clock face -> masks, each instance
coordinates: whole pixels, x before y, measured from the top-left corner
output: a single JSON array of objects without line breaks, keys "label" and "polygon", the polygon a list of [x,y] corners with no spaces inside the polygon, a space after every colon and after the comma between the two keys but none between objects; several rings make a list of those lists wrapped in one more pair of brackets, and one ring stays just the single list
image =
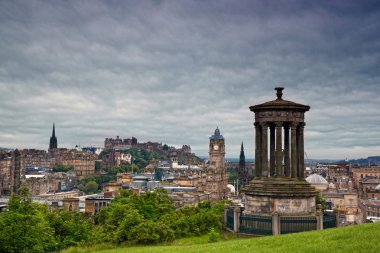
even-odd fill
[{"label": "clock face", "polygon": [[214,150],[218,150],[219,148],[219,146],[218,145],[214,145],[213,149],[214,147]]}]

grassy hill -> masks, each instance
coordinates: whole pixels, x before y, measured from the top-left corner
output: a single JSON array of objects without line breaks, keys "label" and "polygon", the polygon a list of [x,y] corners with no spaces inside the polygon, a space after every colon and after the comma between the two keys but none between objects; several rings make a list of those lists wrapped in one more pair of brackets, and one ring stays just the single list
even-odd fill
[{"label": "grassy hill", "polygon": [[89,248],[77,248],[65,251],[63,252],[79,253],[86,252],[109,253],[125,253],[123,252],[150,253],[156,252],[159,253],[189,253],[208,252],[225,253],[248,252],[252,253],[261,252],[284,252],[288,253],[305,252],[335,252],[347,252],[351,253],[362,252],[380,252],[380,223],[362,224],[361,225],[332,229],[276,236],[272,236],[257,238],[245,238],[233,240],[225,240],[214,243],[206,243],[207,239],[204,240],[202,245],[202,238],[197,241],[181,240],[174,242],[173,245],[145,246],[141,246],[118,248],[96,251],[100,248],[96,246]]}]

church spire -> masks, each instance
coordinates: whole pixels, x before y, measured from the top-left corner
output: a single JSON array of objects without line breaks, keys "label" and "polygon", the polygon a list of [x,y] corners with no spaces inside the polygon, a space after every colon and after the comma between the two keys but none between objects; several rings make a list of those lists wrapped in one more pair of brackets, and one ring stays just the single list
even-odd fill
[{"label": "church spire", "polygon": [[239,177],[240,184],[243,186],[244,185],[248,182],[248,172],[246,168],[245,162],[245,158],[243,142],[242,141],[241,147],[239,163],[238,173]]},{"label": "church spire", "polygon": [[245,159],[244,148],[243,143],[242,141],[240,155],[239,163],[239,167],[244,169],[245,167]]},{"label": "church spire", "polygon": [[55,123],[53,123],[52,137],[55,137]]},{"label": "church spire", "polygon": [[57,139],[55,135],[55,123],[53,123],[52,137],[51,135],[50,139],[49,150],[55,148],[57,148]]}]

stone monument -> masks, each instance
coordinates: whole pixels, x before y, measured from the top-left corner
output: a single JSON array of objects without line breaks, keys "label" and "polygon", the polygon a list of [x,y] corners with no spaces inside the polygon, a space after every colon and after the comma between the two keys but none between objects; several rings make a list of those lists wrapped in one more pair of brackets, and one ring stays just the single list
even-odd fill
[{"label": "stone monument", "polygon": [[277,99],[261,104],[251,106],[250,109],[255,115],[255,161],[256,165],[255,178],[242,190],[245,194],[245,205],[244,214],[265,215],[271,215],[276,214],[285,216],[292,215],[303,216],[316,215],[316,190],[304,178],[304,114],[311,108],[309,106],[296,103],[282,99],[283,91],[283,87],[276,87]]}]

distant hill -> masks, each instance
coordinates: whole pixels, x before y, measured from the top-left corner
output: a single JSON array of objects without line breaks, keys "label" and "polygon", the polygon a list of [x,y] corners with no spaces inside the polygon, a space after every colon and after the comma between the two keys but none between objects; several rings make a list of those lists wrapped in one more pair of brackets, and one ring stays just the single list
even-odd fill
[{"label": "distant hill", "polygon": [[337,162],[339,163],[346,163],[357,164],[365,166],[374,165],[379,165],[380,163],[380,156],[371,156],[367,158],[353,159],[351,159],[347,161],[345,160],[341,160]]},{"label": "distant hill", "polygon": [[[231,163],[239,162],[239,158],[234,158],[228,157],[230,158],[225,158],[225,161],[228,162],[233,162]],[[248,163],[253,163],[256,161],[253,159],[247,158],[249,159],[244,160]],[[198,156],[201,158],[205,160],[207,160],[210,158],[207,156]]]},{"label": "distant hill", "polygon": [[6,152],[11,151],[15,149],[8,148],[0,147],[0,151],[8,151]]},{"label": "distant hill", "polygon": [[[367,158],[354,159],[348,160],[328,159],[309,159],[305,156],[305,162],[306,166],[310,166],[318,164],[342,164],[346,163],[357,164],[365,166],[372,165],[380,165],[380,156],[371,156]],[[230,158],[225,158],[226,161],[234,163],[239,162],[239,158],[228,157]],[[256,159],[246,159],[247,164],[248,163],[254,163]],[[203,159],[208,160],[208,156],[198,156]]]},{"label": "distant hill", "polygon": [[[226,158],[225,161],[229,162],[238,163],[240,159],[238,158]],[[245,159],[245,162],[248,163],[253,163],[256,161],[253,159]]]}]

